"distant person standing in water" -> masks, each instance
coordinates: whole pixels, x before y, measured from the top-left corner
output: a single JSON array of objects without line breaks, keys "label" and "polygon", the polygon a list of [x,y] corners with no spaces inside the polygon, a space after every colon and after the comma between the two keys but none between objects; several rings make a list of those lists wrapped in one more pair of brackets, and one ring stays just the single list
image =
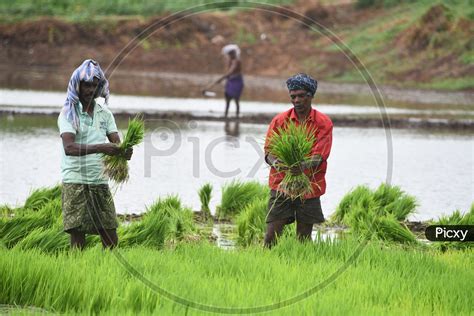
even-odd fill
[{"label": "distant person standing in water", "polygon": [[240,49],[236,44],[230,44],[223,47],[222,54],[226,56],[228,60],[227,63],[227,72],[217,80],[210,86],[212,86],[221,82],[226,78],[225,91],[225,97],[226,103],[225,116],[226,120],[228,117],[228,113],[231,99],[234,99],[236,106],[236,117],[239,118],[240,109],[239,100],[244,87],[243,77],[241,72]]},{"label": "distant person standing in water", "polygon": [[[99,64],[95,60],[87,59],[72,73],[67,90],[67,96],[63,109],[58,118],[58,125],[63,144],[61,169],[62,173],[62,206],[64,231],[70,234],[71,247],[81,249],[85,246],[85,234],[99,234],[104,248],[114,248],[118,242],[116,230],[118,226],[113,198],[108,185],[108,179],[103,173],[103,166],[101,155],[110,155],[115,156],[123,154],[119,148],[120,139],[114,118],[112,114],[105,105],[101,105],[94,100],[99,97],[104,97],[107,104],[109,96],[109,84]],[[129,149],[125,154],[125,158],[130,159],[133,151]]]}]

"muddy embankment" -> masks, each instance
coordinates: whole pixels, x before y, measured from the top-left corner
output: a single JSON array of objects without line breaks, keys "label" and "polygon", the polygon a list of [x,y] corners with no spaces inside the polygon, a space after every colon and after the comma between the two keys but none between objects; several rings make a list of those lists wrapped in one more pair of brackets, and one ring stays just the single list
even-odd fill
[{"label": "muddy embankment", "polygon": [[[328,51],[323,45],[331,45],[331,40],[308,26],[306,16],[332,29],[341,30],[356,27],[359,23],[388,14],[381,9],[357,10],[351,5],[342,5],[325,7],[309,2],[297,7],[300,17],[261,10],[242,11],[237,14],[215,12],[183,17],[177,16],[173,21],[162,17],[147,19],[134,17],[112,18],[88,22],[68,22],[58,19],[50,18],[0,25],[0,72],[0,88],[65,91],[72,70],[86,58],[93,58],[101,62],[110,79],[112,93],[192,98],[202,97],[201,90],[225,71],[225,64],[220,53],[221,46],[230,42],[238,42],[242,49],[242,59],[245,78],[245,89],[241,100],[288,102],[287,92],[284,85],[285,79],[293,73],[311,70],[314,61],[323,66],[318,68],[319,87],[315,103],[378,106],[383,110],[383,106],[423,109],[450,109],[474,112],[474,93],[470,91],[455,92],[409,89],[377,84],[353,84],[328,82],[325,78],[330,73],[343,73],[355,67],[341,51]],[[452,127],[473,129],[473,113],[466,120],[456,115],[449,117],[426,117],[390,116],[392,127]],[[348,116],[334,117],[335,122],[345,126],[387,126],[380,116],[375,117],[363,116]],[[410,28],[407,34],[394,40],[396,45],[404,45],[411,51],[427,48],[416,44],[426,40],[427,34]],[[426,67],[411,75],[410,80],[429,81],[431,71],[439,68]],[[451,60],[444,60],[439,64],[457,74],[472,70],[461,68]],[[271,118],[264,114],[244,117],[243,121],[266,123]],[[215,117],[194,117],[190,114],[160,113],[164,117],[177,114],[181,119],[220,119]],[[223,98],[222,87],[214,87],[218,98]],[[304,44],[317,42],[323,46]]]}]

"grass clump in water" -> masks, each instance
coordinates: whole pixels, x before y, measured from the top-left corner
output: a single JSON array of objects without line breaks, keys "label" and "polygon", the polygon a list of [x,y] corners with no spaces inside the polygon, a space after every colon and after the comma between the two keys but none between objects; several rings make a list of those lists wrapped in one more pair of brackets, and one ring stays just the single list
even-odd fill
[{"label": "grass clump in water", "polygon": [[119,146],[123,154],[118,156],[111,156],[105,155],[103,156],[104,170],[104,174],[108,176],[110,179],[119,184],[126,182],[129,178],[129,172],[128,161],[124,156],[126,151],[136,145],[137,145],[143,141],[145,131],[144,128],[144,123],[143,119],[141,115],[137,115],[134,119],[130,120],[126,134],[123,141]]},{"label": "grass clump in water", "polygon": [[290,120],[285,126],[277,129],[270,137],[268,148],[269,153],[276,157],[282,163],[277,168],[283,169],[284,177],[279,186],[279,190],[284,192],[290,199],[302,198],[306,195],[312,193],[312,185],[308,176],[304,173],[297,175],[293,175],[289,169],[296,166],[299,166],[310,159],[311,151],[316,141],[315,130],[303,124],[298,125]]},{"label": "grass clump in water", "polygon": [[222,196],[221,203],[216,210],[216,216],[220,219],[231,219],[244,210],[246,206],[256,199],[260,198],[264,198],[268,196],[270,191],[267,186],[255,181],[245,182],[241,182],[237,180],[233,180],[233,181],[225,185],[222,190]]}]

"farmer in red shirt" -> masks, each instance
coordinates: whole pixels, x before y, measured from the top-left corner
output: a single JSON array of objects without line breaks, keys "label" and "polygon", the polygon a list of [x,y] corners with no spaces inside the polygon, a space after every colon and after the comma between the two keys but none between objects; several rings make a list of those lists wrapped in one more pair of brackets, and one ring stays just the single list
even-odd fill
[{"label": "farmer in red shirt", "polygon": [[[265,246],[270,247],[275,243],[276,237],[282,233],[284,226],[296,221],[298,239],[303,240],[310,239],[313,225],[324,221],[320,200],[320,196],[324,194],[326,189],[325,177],[327,166],[327,160],[331,151],[333,123],[329,117],[313,108],[311,103],[317,89],[317,81],[305,74],[301,73],[289,78],[286,82],[293,108],[274,117],[268,129],[265,145],[265,158],[270,167],[269,184],[271,191],[269,205],[269,212],[266,219],[267,227],[265,238]],[[316,141],[312,149],[310,161],[294,167],[290,171],[296,175],[303,172],[308,175],[312,184],[312,193],[308,194],[301,199],[292,200],[279,190],[279,185],[284,176],[284,172],[276,168],[280,163],[277,158],[268,152],[269,139],[274,131],[284,126],[290,119],[297,124],[305,124],[311,130],[315,131]]]}]

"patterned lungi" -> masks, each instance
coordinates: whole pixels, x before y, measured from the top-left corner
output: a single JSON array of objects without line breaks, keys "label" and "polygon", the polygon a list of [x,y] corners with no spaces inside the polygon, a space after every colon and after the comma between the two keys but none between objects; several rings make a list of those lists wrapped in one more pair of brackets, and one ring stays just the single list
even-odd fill
[{"label": "patterned lungi", "polygon": [[75,184],[63,183],[62,190],[62,204],[64,231],[69,233],[73,230],[90,234],[98,234],[98,230],[111,229],[116,229],[118,225],[115,208],[112,195],[107,184]]}]

